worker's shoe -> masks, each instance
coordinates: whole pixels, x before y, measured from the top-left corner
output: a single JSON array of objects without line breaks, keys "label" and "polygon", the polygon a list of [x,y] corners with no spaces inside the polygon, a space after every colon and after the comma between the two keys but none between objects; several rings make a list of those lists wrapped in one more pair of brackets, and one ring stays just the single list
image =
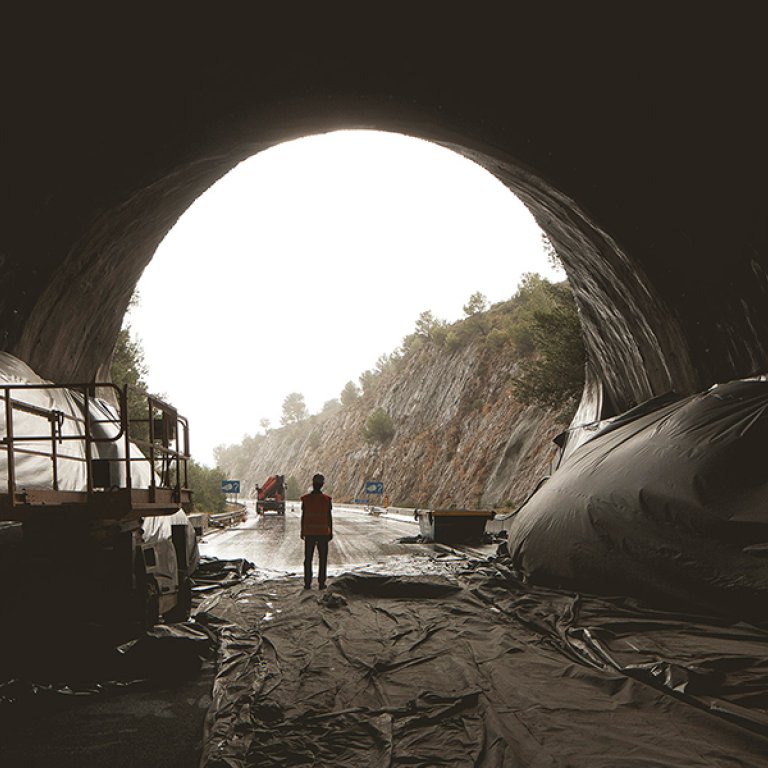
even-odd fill
[{"label": "worker's shoe", "polygon": [[311,584],[307,584],[305,583],[303,587],[303,590],[310,590],[311,588]]},{"label": "worker's shoe", "polygon": [[320,583],[318,588],[321,590],[325,590],[326,588],[326,584],[324,583],[321,584]]}]

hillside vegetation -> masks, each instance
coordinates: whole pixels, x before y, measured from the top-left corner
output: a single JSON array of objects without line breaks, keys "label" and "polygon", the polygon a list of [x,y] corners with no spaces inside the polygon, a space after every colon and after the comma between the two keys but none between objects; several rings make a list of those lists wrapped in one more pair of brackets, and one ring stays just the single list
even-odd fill
[{"label": "hillside vegetation", "polygon": [[473,294],[464,307],[464,319],[449,324],[424,311],[397,351],[380,357],[374,369],[362,373],[357,384],[348,381],[337,400],[328,401],[319,414],[308,415],[300,393],[289,393],[284,403],[283,427],[245,438],[240,444],[216,448],[216,463],[230,476],[244,480],[246,493],[276,471],[288,475],[293,496],[303,491],[314,471],[325,472],[331,492],[338,498],[358,498],[366,480],[383,480],[391,503],[402,506],[502,507],[518,504],[546,471],[553,453],[552,438],[568,424],[583,386],[585,359],[577,310],[567,283],[554,284],[534,274],[528,274],[512,298],[488,308],[482,294]]}]

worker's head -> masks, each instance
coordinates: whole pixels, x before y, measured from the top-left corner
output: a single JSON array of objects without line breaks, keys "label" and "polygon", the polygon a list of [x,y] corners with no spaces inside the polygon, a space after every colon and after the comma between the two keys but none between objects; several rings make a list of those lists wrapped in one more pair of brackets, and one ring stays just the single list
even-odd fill
[{"label": "worker's head", "polygon": [[312,483],[313,489],[318,490],[322,488],[324,484],[325,480],[324,476],[320,473],[316,473],[312,479]]}]

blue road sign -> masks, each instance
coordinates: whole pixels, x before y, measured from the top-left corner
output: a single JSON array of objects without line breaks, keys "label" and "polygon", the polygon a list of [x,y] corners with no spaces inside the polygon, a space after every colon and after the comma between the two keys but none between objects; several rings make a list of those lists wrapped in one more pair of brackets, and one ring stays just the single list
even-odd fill
[{"label": "blue road sign", "polygon": [[240,494],[240,481],[236,480],[221,480],[221,491],[224,493],[231,493]]},{"label": "blue road sign", "polygon": [[365,483],[365,493],[372,495],[380,495],[384,493],[384,483],[377,481],[370,481]]}]

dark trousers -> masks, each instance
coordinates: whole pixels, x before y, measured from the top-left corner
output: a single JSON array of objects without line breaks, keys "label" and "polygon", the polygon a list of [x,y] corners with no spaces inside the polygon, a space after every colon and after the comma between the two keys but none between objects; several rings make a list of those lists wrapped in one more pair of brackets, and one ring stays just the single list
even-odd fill
[{"label": "dark trousers", "polygon": [[305,586],[310,587],[312,580],[312,568],[315,546],[319,554],[319,564],[318,581],[321,586],[325,584],[326,580],[329,536],[305,536],[304,578],[304,582]]}]

